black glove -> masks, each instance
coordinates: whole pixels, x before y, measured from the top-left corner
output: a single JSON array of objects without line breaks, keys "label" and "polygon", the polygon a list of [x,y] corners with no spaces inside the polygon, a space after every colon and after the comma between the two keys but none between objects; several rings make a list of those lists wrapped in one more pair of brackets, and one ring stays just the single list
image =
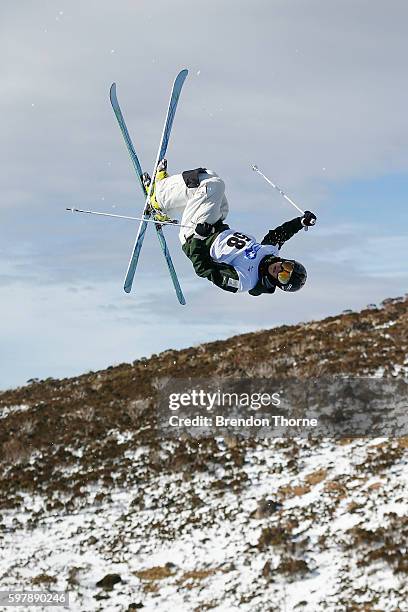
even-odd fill
[{"label": "black glove", "polygon": [[196,225],[194,237],[201,239],[204,239],[208,237],[212,233],[213,229],[213,225],[209,223],[205,222],[204,223],[200,223]]},{"label": "black glove", "polygon": [[304,215],[301,219],[301,221],[302,225],[307,227],[314,226],[316,222],[317,218],[315,214],[310,211],[306,211],[305,210]]}]

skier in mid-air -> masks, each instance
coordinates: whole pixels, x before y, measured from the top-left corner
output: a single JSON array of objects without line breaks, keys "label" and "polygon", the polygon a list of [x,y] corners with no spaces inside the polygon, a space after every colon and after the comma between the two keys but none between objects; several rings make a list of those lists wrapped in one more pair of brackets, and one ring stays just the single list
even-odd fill
[{"label": "skier in mid-air", "polygon": [[[191,261],[198,276],[206,278],[222,289],[231,292],[247,292],[255,296],[265,293],[274,293],[277,287],[284,291],[296,292],[306,283],[307,274],[303,265],[295,260],[280,257],[279,251],[283,244],[304,227],[313,226],[316,220],[316,214],[306,210],[302,216],[297,217],[268,232],[260,243],[252,236],[233,230],[225,222],[229,209],[223,180],[215,173],[205,168],[199,168],[170,176],[167,172],[167,162],[164,158],[158,165],[154,186],[151,191],[150,204],[155,219],[159,222],[166,222],[170,220],[169,213],[176,211],[182,212],[180,236],[183,251]],[[146,172],[142,178],[146,189],[150,187],[151,178]]]}]

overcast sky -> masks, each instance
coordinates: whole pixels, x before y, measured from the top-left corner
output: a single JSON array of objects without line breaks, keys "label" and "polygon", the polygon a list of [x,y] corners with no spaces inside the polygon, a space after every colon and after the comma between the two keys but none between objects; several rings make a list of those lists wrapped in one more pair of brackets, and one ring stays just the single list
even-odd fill
[{"label": "overcast sky", "polygon": [[[179,348],[256,329],[320,318],[405,293],[407,285],[408,236],[408,91],[406,76],[408,6],[406,1],[352,0],[208,0],[204,3],[181,0],[62,1],[2,0],[0,9],[1,109],[0,342],[0,389],[23,384],[28,378],[65,377],[139,358],[170,348]],[[231,226],[259,237],[297,213],[250,169],[254,162],[304,208],[317,212],[317,227],[294,237],[281,252],[304,262],[310,275],[302,293],[256,297],[227,294],[195,276],[189,261],[181,252],[175,228],[165,232],[187,301],[185,308],[178,304],[152,227],[146,235],[132,294],[126,295],[121,287],[137,228],[136,222],[65,213],[66,205],[129,215],[139,215],[144,204],[109,101],[109,86],[115,80],[120,103],[143,166],[151,171],[174,76],[185,66],[190,70],[179,105],[167,157],[171,174],[202,164],[216,171],[226,180]]]}]

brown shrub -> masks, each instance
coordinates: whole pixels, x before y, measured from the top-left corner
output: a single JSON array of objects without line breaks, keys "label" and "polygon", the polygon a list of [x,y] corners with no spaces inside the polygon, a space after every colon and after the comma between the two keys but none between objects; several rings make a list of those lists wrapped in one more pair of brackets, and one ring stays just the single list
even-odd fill
[{"label": "brown shrub", "polygon": [[165,579],[175,574],[170,566],[166,564],[165,566],[157,566],[143,570],[133,572],[133,574],[142,580],[148,581],[152,581]]},{"label": "brown shrub", "polygon": [[31,579],[31,583],[34,585],[49,585],[57,583],[57,579],[53,576],[48,575],[44,573],[42,573]]},{"label": "brown shrub", "polygon": [[293,486],[289,485],[286,485],[279,488],[278,493],[282,498],[288,498],[297,496],[301,496],[310,492],[312,488],[308,485],[297,485]]},{"label": "brown shrub", "polygon": [[317,484],[324,480],[326,478],[327,474],[327,470],[326,469],[322,469],[308,475],[305,479],[308,484],[313,485]]},{"label": "brown shrub", "polygon": [[2,456],[4,461],[11,464],[17,465],[24,462],[30,454],[31,450],[27,445],[23,443],[17,438],[13,438],[3,443],[2,448]]}]

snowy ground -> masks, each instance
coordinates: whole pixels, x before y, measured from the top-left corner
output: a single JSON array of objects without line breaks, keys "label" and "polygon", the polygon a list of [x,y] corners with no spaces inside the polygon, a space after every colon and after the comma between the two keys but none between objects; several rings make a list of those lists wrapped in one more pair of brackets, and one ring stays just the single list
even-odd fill
[{"label": "snowy ground", "polygon": [[[44,513],[46,498],[24,494],[21,509],[2,513],[2,550],[0,554],[0,588],[46,588],[70,591],[71,610],[103,610],[190,611],[213,610],[217,612],[281,610],[301,610],[305,612],[363,610],[373,609],[388,612],[407,609],[408,591],[406,582],[407,568],[397,571],[397,552],[385,534],[396,527],[406,532],[408,525],[408,498],[407,453],[400,443],[377,439],[370,441],[354,440],[344,444],[327,441],[311,444],[304,440],[271,442],[238,451],[238,447],[226,448],[222,440],[217,441],[219,453],[226,458],[225,464],[215,461],[200,472],[157,473],[146,468],[145,455],[149,449],[128,450],[139,485],[133,488],[113,487],[108,498],[99,503],[94,501],[100,489],[93,485],[80,492],[77,512]],[[115,573],[117,583],[97,586],[98,581]],[[171,454],[173,442],[162,443],[161,453]],[[365,541],[356,540],[361,533],[374,534]],[[391,549],[376,555],[385,541]],[[279,502],[280,506],[269,505],[264,501]]]}]

